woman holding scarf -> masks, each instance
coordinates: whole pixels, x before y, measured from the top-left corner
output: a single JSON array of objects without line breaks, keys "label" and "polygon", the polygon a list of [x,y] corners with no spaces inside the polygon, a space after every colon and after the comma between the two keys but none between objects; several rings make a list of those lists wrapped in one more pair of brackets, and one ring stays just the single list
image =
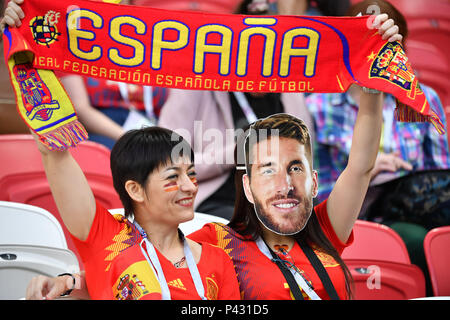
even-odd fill
[{"label": "woman holding scarf", "polygon": [[[50,151],[36,138],[52,193],[64,223],[70,232],[85,266],[85,277],[90,298],[95,299],[157,299],[172,300],[199,299],[208,300],[240,298],[239,291],[233,264],[223,250],[212,245],[186,239],[178,227],[180,223],[191,220],[194,216],[193,203],[198,189],[192,150],[185,140],[170,130],[157,127],[149,127],[142,129],[129,131],[118,140],[111,153],[111,167],[114,186],[124,206],[125,215],[112,215],[96,201],[83,173],[69,151]],[[76,276],[66,274],[59,279],[64,282],[73,282],[68,289],[81,288]],[[48,296],[38,290],[33,297],[42,299],[51,298],[54,291]],[[34,289],[30,287],[26,297],[31,296]]]}]

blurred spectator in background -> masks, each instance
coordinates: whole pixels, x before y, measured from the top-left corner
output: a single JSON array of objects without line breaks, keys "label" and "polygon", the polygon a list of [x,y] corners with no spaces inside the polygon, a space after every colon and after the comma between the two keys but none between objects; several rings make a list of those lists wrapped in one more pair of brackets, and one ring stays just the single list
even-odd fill
[{"label": "blurred spectator in background", "polygon": [[[436,227],[450,224],[450,155],[447,134],[440,135],[431,123],[412,123],[398,122],[394,119],[395,99],[392,95],[385,94],[383,113],[383,129],[380,148],[376,163],[372,171],[372,181],[359,218],[386,224],[398,232],[405,242],[412,262],[420,267],[427,276],[427,270],[423,247],[423,240],[428,230]],[[314,160],[319,172],[319,194],[317,200],[321,201],[327,198],[337,178],[346,166],[350,149],[354,123],[356,119],[361,88],[353,84],[345,94],[311,94],[307,99],[307,106],[313,117],[316,134]],[[361,12],[363,15],[377,12],[368,11],[369,6],[377,5],[381,13],[387,13],[395,22],[404,41],[408,34],[406,20],[399,11],[388,2],[381,0],[367,0],[353,5],[346,15],[354,16]],[[445,114],[438,96],[433,89],[421,84],[422,89],[426,96],[430,105],[445,125]],[[371,6],[370,10],[378,10]],[[428,293],[430,288],[428,283]]]}]

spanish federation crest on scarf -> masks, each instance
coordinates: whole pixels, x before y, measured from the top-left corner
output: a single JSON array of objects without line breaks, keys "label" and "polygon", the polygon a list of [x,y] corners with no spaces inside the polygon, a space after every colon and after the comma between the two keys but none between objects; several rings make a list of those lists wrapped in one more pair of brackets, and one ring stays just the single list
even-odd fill
[{"label": "spanish federation crest on scarf", "polygon": [[[369,79],[376,78],[383,79],[397,86],[405,91],[408,98],[412,100],[416,100],[416,96],[420,96],[424,95],[419,83],[401,45],[397,42],[393,43],[387,42],[380,50],[377,54],[368,56],[367,59],[372,62],[369,75]],[[397,99],[397,106],[395,110],[397,120],[407,122],[422,122],[429,121],[436,127],[439,133],[443,134],[444,130],[437,116],[424,116],[423,113],[426,106],[425,102],[421,108],[420,112],[416,112]]]},{"label": "spanish federation crest on scarf", "polygon": [[[5,57],[9,69],[11,82],[16,95],[17,107],[19,113],[29,128],[33,130],[44,144],[50,149],[64,150],[74,146],[88,138],[87,132],[78,119],[70,98],[52,70],[36,69],[33,65],[34,55],[26,41],[21,37],[12,35],[17,29],[5,28],[4,34],[5,44]],[[59,32],[54,24],[59,16],[50,11],[47,15],[33,18],[30,24],[30,29],[37,44],[47,46],[58,40]]]}]

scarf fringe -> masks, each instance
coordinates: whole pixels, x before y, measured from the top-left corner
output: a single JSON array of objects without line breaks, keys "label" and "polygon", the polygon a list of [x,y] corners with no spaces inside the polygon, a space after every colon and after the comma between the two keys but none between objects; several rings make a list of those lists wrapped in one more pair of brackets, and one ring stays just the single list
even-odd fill
[{"label": "scarf fringe", "polygon": [[40,135],[41,142],[45,144],[50,150],[56,150],[63,151],[70,147],[75,147],[79,143],[88,139],[88,134],[82,124],[77,120],[75,120],[50,132]]},{"label": "scarf fringe", "polygon": [[397,121],[406,122],[431,122],[440,135],[445,134],[445,129],[443,124],[435,112],[431,110],[431,115],[424,115],[416,111],[412,108],[402,103],[397,100],[397,105],[395,111],[395,117]]}]

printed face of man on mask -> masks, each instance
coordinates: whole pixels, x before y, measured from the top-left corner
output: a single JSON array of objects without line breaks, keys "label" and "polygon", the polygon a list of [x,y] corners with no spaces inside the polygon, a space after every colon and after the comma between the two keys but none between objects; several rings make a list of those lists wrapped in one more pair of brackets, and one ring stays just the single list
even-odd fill
[{"label": "printed face of man on mask", "polygon": [[296,139],[280,137],[270,137],[249,147],[250,174],[243,175],[244,190],[248,200],[254,205],[257,216],[261,223],[272,232],[283,235],[290,235],[300,232],[306,224],[311,214],[313,206],[313,197],[317,195],[317,172],[311,169],[311,150],[306,150],[305,146]]}]

